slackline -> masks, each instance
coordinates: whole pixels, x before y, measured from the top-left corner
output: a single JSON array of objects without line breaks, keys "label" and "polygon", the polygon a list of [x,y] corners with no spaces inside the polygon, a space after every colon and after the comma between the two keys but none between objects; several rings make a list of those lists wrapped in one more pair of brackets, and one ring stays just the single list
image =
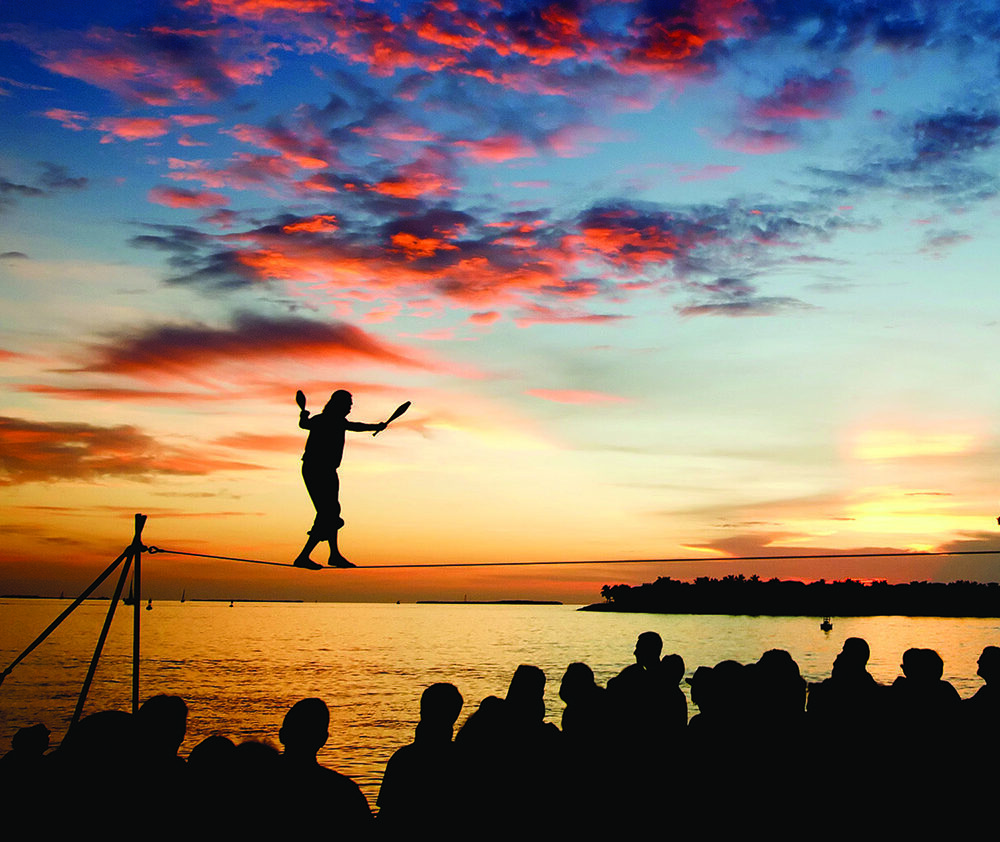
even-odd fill
[{"label": "slackline", "polygon": [[[1000,554],[1000,549],[993,550],[880,552],[798,554],[727,557],[683,557],[644,559],[575,560],[478,562],[409,563],[345,568],[330,567],[329,569],[374,570],[428,568],[516,567],[522,566],[587,565],[646,564],[724,562],[811,559],[949,556]],[[288,563],[175,550],[151,546],[145,549],[151,554],[169,554],[228,561],[286,567],[296,567]]]}]

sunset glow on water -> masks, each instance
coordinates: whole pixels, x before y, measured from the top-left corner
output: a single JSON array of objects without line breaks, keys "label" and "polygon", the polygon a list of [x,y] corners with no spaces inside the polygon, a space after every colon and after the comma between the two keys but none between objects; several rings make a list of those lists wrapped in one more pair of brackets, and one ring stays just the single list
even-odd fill
[{"label": "sunset glow on water", "polygon": [[[662,635],[665,651],[683,655],[689,677],[697,667],[728,659],[754,663],[768,648],[788,649],[809,683],[829,677],[832,662],[847,637],[860,635],[871,643],[870,670],[877,680],[888,685],[898,676],[901,654],[909,647],[934,647],[945,661],[945,677],[966,698],[982,685],[975,666],[982,648],[1000,642],[1000,620],[881,617],[836,619],[832,633],[820,632],[818,618],[784,618],[580,613],[572,606],[511,606],[355,604],[182,603],[163,601],[142,616],[142,699],[160,692],[183,696],[191,709],[182,755],[206,736],[219,732],[235,740],[265,739],[275,743],[283,715],[294,702],[313,695],[324,699],[332,710],[331,737],[319,760],[358,780],[373,805],[386,760],[395,749],[411,741],[423,689],[434,682],[453,682],[466,699],[460,725],[486,695],[504,695],[516,666],[527,662],[545,671],[547,720],[559,724],[563,705],[558,696],[559,683],[569,663],[582,660],[591,666],[601,685],[633,661],[632,652],[638,633],[653,629]],[[52,730],[54,743],[64,736],[108,604],[94,601],[80,608],[53,636],[15,670],[0,688],[0,747],[5,747],[16,728],[41,720]],[[119,611],[88,701],[87,712],[113,707],[128,710],[131,702],[131,616]],[[0,600],[0,656],[8,664],[66,605],[57,600]]]}]

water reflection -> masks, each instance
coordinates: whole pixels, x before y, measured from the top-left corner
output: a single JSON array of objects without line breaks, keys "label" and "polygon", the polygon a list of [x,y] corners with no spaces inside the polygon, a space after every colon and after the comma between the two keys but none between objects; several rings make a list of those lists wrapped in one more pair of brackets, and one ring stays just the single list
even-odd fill
[{"label": "water reflection", "polygon": [[[394,750],[412,739],[422,690],[435,682],[453,682],[468,701],[503,693],[519,663],[536,664],[548,675],[545,696],[548,720],[558,722],[564,704],[558,699],[559,679],[571,661],[587,662],[602,686],[632,660],[632,648],[640,631],[655,630],[663,637],[664,651],[682,654],[689,677],[697,667],[729,659],[747,663],[776,648],[788,650],[808,683],[825,679],[846,637],[863,637],[871,643],[870,671],[879,682],[889,684],[897,677],[903,650],[930,646],[944,658],[945,675],[964,698],[981,685],[975,663],[984,646],[1000,642],[1000,623],[995,619],[877,618],[836,618],[833,633],[820,632],[817,619],[577,613],[572,606],[529,606],[240,603],[230,611],[227,603],[157,602],[157,611],[143,614],[142,698],[161,692],[183,696],[191,709],[182,755],[210,733],[222,733],[237,741],[250,738],[276,740],[283,716],[295,701],[313,696],[325,699],[331,709],[330,739],[318,759],[357,780],[373,804],[384,765]],[[17,727],[43,720],[52,731],[54,745],[65,733],[106,608],[106,602],[86,603],[0,687],[0,750],[6,750]],[[117,616],[88,703],[88,711],[131,705],[131,617]],[[8,664],[67,603],[54,600],[0,600],[0,658]]]}]

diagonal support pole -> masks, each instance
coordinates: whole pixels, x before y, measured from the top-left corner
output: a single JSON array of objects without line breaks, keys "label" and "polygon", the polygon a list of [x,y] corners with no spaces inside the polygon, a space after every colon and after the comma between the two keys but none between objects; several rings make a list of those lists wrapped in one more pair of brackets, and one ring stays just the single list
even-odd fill
[{"label": "diagonal support pole", "polygon": [[128,548],[113,562],[54,620],[0,675],[0,684],[20,662],[38,646],[95,590],[99,587],[130,554],[131,548]]},{"label": "diagonal support pole", "polygon": [[[138,569],[139,559],[144,548],[141,542],[141,533],[147,519],[145,515],[135,514],[135,530],[132,542],[125,554],[125,563],[117,585],[82,688],[70,726],[71,731],[81,716],[117,606],[120,600],[131,564],[136,562],[136,573],[134,577],[134,593],[137,607],[140,601]],[[139,616],[137,611],[134,617],[133,666],[133,714],[138,710],[138,630]]]}]

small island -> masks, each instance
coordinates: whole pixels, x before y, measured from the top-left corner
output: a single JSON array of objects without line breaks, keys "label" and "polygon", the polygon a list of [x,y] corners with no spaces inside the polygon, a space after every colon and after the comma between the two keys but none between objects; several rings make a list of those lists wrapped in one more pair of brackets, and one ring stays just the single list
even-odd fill
[{"label": "small island", "polygon": [[918,581],[902,584],[890,584],[883,580],[864,582],[851,579],[828,582],[823,579],[809,583],[796,580],[762,579],[755,575],[747,577],[741,574],[718,578],[700,577],[690,582],[660,576],[655,582],[632,586],[621,584],[603,586],[601,592],[604,602],[584,606],[579,610],[671,614],[707,614],[769,616],[883,616],[887,615],[1000,618],[1000,586],[997,582],[983,583],[962,580],[949,583]]}]

